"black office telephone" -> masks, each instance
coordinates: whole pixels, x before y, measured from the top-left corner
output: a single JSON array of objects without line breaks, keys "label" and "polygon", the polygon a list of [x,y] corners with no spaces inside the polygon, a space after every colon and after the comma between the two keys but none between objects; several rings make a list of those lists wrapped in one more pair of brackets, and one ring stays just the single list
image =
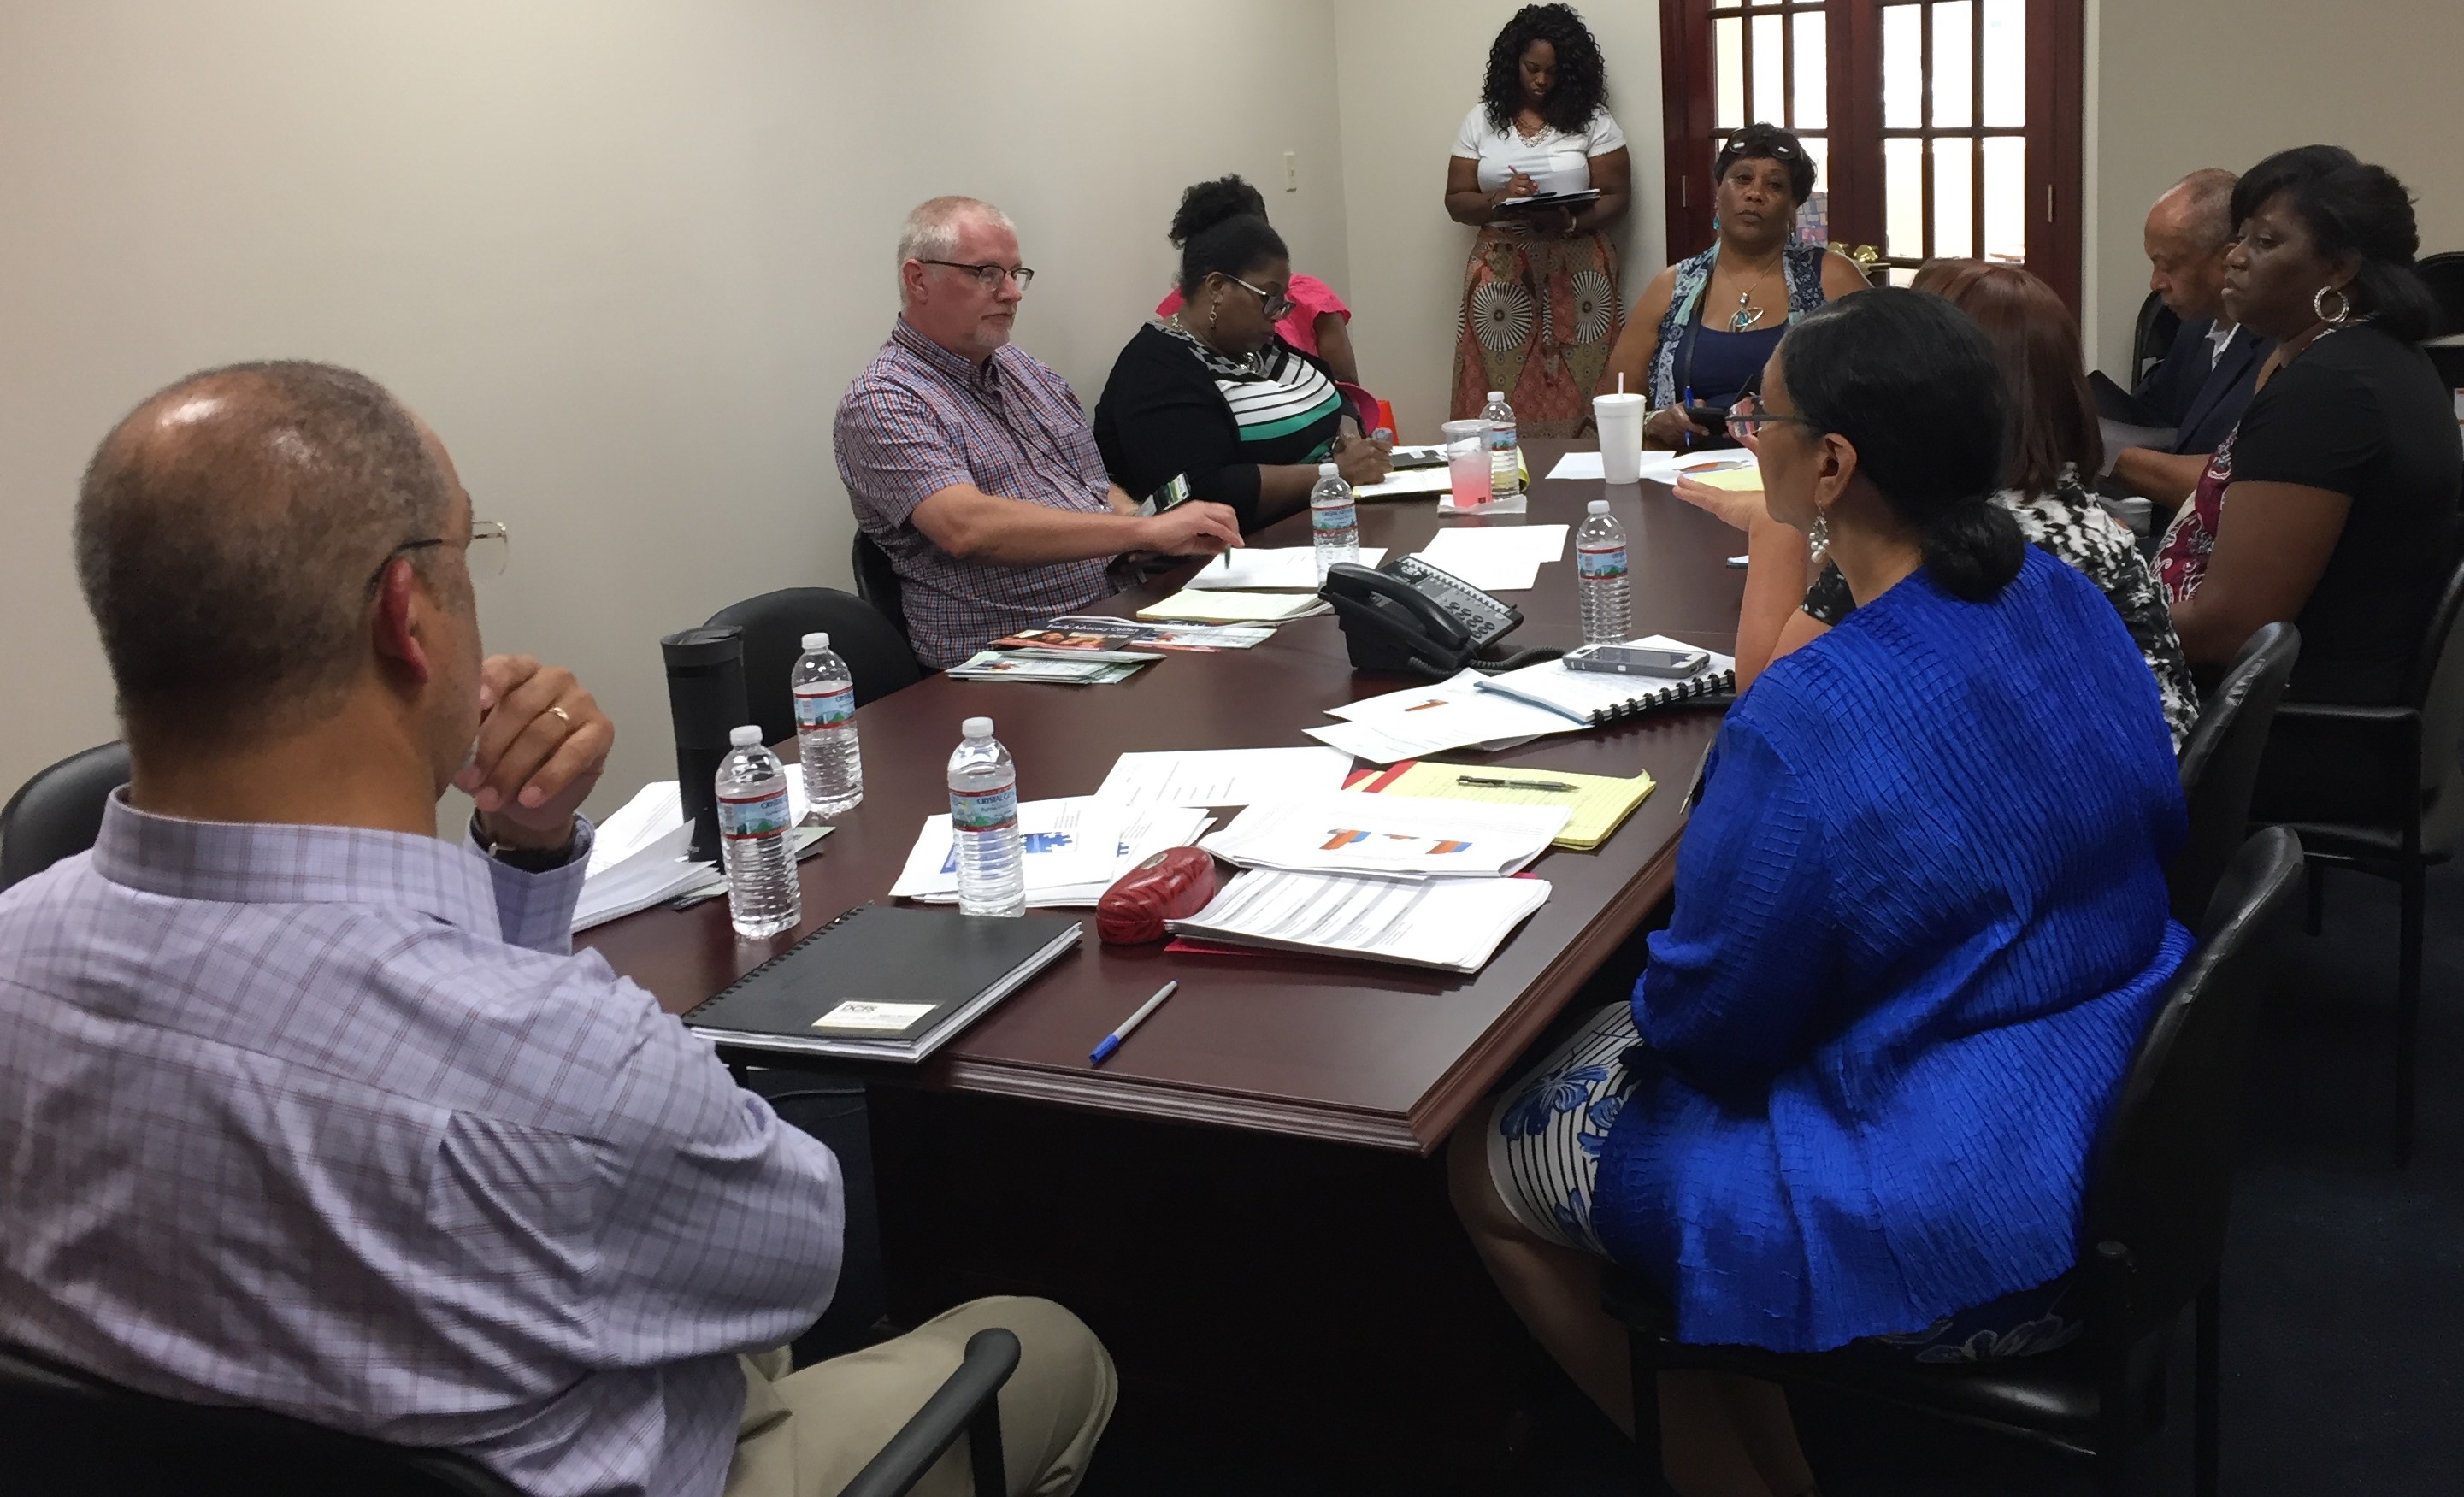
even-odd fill
[{"label": "black office telephone", "polygon": [[1346,638],[1351,661],[1356,669],[1445,677],[1469,665],[1502,669],[1549,657],[1553,651],[1523,651],[1507,658],[1486,658],[1487,648],[1524,621],[1521,612],[1513,606],[1412,556],[1404,555],[1376,569],[1342,562],[1331,567],[1319,595],[1333,606]]}]

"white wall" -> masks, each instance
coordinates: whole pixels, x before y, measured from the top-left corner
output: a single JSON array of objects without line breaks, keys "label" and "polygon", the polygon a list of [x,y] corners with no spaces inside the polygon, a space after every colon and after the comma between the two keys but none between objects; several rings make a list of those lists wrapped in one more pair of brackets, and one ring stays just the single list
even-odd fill
[{"label": "white wall", "polygon": [[2152,199],[2189,171],[2212,165],[2240,172],[2277,149],[2314,143],[2342,144],[2395,172],[2415,193],[2425,253],[2464,248],[2464,165],[2453,119],[2459,55],[2464,55],[2464,8],[2454,0],[2347,0],[2325,7],[2303,0],[2113,0],[2102,5],[2090,63],[2098,116],[2089,143],[2091,183],[2099,202],[2086,258],[2100,270],[2091,312],[2107,363],[2125,358],[2133,321],[2146,290],[2141,230]]},{"label": "white wall", "polygon": [[[1489,46],[1519,0],[1335,0],[1335,52],[1341,87],[1342,140],[1352,266],[1353,335],[1366,385],[1394,404],[1406,440],[1434,440],[1448,405],[1463,279],[1474,231],[1448,219],[1442,202],[1448,156],[1464,114],[1479,99]],[[1602,48],[1609,77],[1609,109],[1629,139],[1637,194],[1634,209],[1612,235],[1623,253],[1621,290],[1628,303],[1665,263],[1658,10],[1649,4],[1594,5],[1579,7]]]},{"label": "white wall", "polygon": [[[1064,7],[944,0],[928,8],[855,0],[403,0],[344,6],[317,0],[83,0],[0,5],[0,794],[49,760],[115,736],[106,673],[68,561],[77,474],[105,429],[143,396],[191,368],[240,359],[297,355],[346,363],[387,383],[445,435],[481,516],[512,525],[513,567],[480,600],[488,644],[570,663],[618,719],[621,738],[604,799],[674,770],[655,639],[739,597],[784,584],[847,584],[850,516],[829,457],[830,411],[893,317],[892,244],[904,209],[933,192],[967,191],[1006,205],[1038,276],[1017,336],[1093,399],[1116,351],[1169,279],[1165,225],[1185,183],[1234,169],[1261,183],[1299,262],[1349,293],[1330,0],[1252,0],[1234,23],[1200,0],[1075,0]],[[1300,153],[1300,191],[1280,191],[1286,149]],[[1173,81],[1200,35],[1205,72]]]}]

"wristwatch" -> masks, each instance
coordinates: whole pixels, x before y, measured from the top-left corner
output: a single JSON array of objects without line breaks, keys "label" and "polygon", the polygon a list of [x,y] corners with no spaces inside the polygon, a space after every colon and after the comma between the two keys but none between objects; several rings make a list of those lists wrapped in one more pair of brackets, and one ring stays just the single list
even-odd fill
[{"label": "wristwatch", "polygon": [[469,835],[493,859],[514,870],[527,873],[543,873],[564,867],[572,860],[577,839],[569,836],[565,844],[556,848],[530,849],[509,847],[492,840],[485,830],[478,814],[474,812],[470,823]]}]

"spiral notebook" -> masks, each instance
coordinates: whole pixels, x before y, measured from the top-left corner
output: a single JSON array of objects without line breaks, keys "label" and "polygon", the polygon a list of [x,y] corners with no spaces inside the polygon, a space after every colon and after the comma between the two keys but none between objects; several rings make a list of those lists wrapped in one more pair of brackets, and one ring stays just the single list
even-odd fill
[{"label": "spiral notebook", "polygon": [[[1600,672],[1573,671],[1555,660],[1479,680],[1478,687],[1554,711],[1577,722],[1597,725],[1671,708],[1719,708],[1734,701],[1736,687],[1733,657],[1711,653],[1709,670],[1688,678],[1651,685],[1648,678]],[[1630,643],[1679,649],[1698,648],[1657,634]]]},{"label": "spiral notebook", "polygon": [[1017,918],[972,917],[948,909],[923,909],[869,904],[852,909],[756,968],[685,1016],[686,1026],[728,1047],[909,1062],[920,1061],[1080,941],[1081,924],[1070,918],[1032,914]]}]

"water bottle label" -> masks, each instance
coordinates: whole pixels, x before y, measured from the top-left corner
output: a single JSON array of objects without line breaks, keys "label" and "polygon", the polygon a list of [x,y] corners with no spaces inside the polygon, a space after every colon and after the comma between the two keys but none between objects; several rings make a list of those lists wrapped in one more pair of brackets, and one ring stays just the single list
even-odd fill
[{"label": "water bottle label", "polygon": [[1507,451],[1517,448],[1517,432],[1515,425],[1492,425],[1488,436],[1488,445],[1492,451]]},{"label": "water bottle label", "polygon": [[789,826],[789,798],[783,784],[779,790],[751,797],[734,798],[722,795],[717,798],[717,815],[721,836],[732,839],[759,838],[785,833]]},{"label": "water bottle label", "polygon": [[1311,509],[1311,527],[1314,534],[1337,534],[1357,530],[1357,510],[1354,504]]},{"label": "water bottle label", "polygon": [[1627,550],[1621,546],[1611,549],[1577,549],[1578,577],[1583,580],[1622,578],[1628,574]]},{"label": "water bottle label", "polygon": [[842,727],[852,723],[855,711],[852,685],[848,684],[835,689],[818,688],[811,689],[800,688],[795,692],[795,715],[799,731]]},{"label": "water bottle label", "polygon": [[986,831],[1015,826],[1018,820],[1016,788],[1014,784],[994,789],[965,791],[954,789],[949,794],[954,829],[963,831]]}]

